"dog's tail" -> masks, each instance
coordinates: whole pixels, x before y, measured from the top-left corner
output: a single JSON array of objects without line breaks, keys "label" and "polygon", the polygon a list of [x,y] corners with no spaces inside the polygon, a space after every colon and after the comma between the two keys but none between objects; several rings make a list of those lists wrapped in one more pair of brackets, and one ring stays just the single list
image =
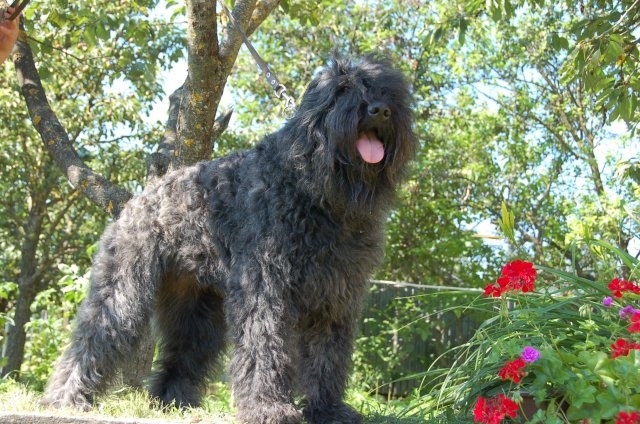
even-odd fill
[{"label": "dog's tail", "polygon": [[43,403],[57,407],[70,406],[87,410],[95,395],[104,390],[126,359],[133,354],[142,333],[147,329],[153,305],[156,288],[161,278],[162,269],[156,233],[149,230],[149,222],[144,216],[134,215],[140,211],[127,207],[123,212],[119,220],[111,225],[102,237],[99,250],[95,256],[89,292],[79,308],[70,345],[57,365],[47,387]]}]

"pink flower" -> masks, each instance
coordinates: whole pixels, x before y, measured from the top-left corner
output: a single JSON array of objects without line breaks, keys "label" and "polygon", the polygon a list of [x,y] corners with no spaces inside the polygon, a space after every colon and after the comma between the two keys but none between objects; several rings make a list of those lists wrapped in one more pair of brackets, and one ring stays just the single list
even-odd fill
[{"label": "pink flower", "polygon": [[534,348],[530,346],[526,346],[523,350],[521,357],[526,363],[532,363],[536,361],[540,356],[540,355],[539,351]]},{"label": "pink flower", "polygon": [[621,319],[625,319],[629,316],[640,310],[636,310],[632,305],[628,305],[620,309],[619,314],[619,315]]},{"label": "pink flower", "polygon": [[607,307],[611,307],[611,306],[613,302],[613,298],[609,296],[603,299],[602,304]]}]

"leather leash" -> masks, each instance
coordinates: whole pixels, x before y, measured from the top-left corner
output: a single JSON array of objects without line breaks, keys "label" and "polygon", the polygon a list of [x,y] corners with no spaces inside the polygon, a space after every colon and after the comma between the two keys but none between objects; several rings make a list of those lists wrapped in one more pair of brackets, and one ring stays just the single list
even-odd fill
[{"label": "leather leash", "polygon": [[287,92],[287,88],[280,82],[275,74],[271,70],[265,61],[260,56],[240,26],[222,0],[217,0],[218,3],[223,9],[228,18],[235,28],[240,34],[243,39],[244,43],[250,52],[255,61],[258,65],[263,73],[267,81],[273,89],[278,99],[285,101],[285,111],[292,114],[295,110],[295,100]]}]

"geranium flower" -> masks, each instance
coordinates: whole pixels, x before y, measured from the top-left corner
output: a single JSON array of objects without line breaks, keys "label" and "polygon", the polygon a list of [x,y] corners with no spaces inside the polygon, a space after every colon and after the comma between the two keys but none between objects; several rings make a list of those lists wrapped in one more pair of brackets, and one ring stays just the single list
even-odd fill
[{"label": "geranium flower", "polygon": [[487,297],[489,296],[496,297],[500,297],[502,293],[502,291],[500,287],[496,287],[494,284],[490,284],[486,286],[484,291],[483,296]]},{"label": "geranium flower", "polygon": [[501,277],[497,279],[496,284],[490,284],[486,286],[483,295],[497,297],[508,291],[521,291],[524,293],[533,291],[535,287],[534,283],[537,273],[532,263],[519,260],[514,261],[503,266]]},{"label": "geranium flower", "polygon": [[636,350],[636,349],[640,350],[640,344],[638,343],[630,342],[624,339],[618,339],[611,345],[612,353],[613,360],[619,356],[627,356],[630,352],[631,349]]},{"label": "geranium flower", "polygon": [[613,298],[609,296],[603,299],[602,304],[606,307],[611,307],[611,306],[613,302]]},{"label": "geranium flower", "polygon": [[536,361],[540,356],[540,353],[534,348],[530,346],[526,346],[523,350],[522,354],[521,355],[522,360],[527,363],[532,363]]},{"label": "geranium flower", "polygon": [[612,291],[614,296],[620,298],[624,292],[631,292],[636,294],[640,294],[640,286],[636,285],[635,283],[620,279],[615,278],[609,283],[608,288]]},{"label": "geranium flower", "polygon": [[635,312],[639,312],[640,310],[635,309],[632,305],[628,305],[620,309],[619,314],[619,315],[621,319],[625,319],[629,316],[634,314]]},{"label": "geranium flower", "polygon": [[505,265],[502,270],[502,278],[508,280],[507,286],[514,290],[520,290],[525,293],[534,290],[534,283],[537,273],[532,263],[519,260],[516,260]]},{"label": "geranium flower", "polygon": [[510,379],[516,383],[520,383],[521,377],[525,375],[524,368],[526,364],[522,357],[511,361],[506,362],[502,369],[500,370],[498,374],[501,379],[504,380]]},{"label": "geranium flower", "polygon": [[634,311],[630,319],[631,324],[628,328],[628,331],[632,333],[636,333],[640,332],[640,311],[635,310],[637,311]]},{"label": "geranium flower", "polygon": [[620,412],[616,418],[615,424],[636,424],[640,423],[640,417],[638,413],[636,412],[626,413],[628,412]]},{"label": "geranium flower", "polygon": [[488,399],[479,397],[474,408],[474,422],[489,424],[499,424],[506,415],[512,418],[517,418],[518,405],[512,400],[501,394],[496,395],[498,396]]}]

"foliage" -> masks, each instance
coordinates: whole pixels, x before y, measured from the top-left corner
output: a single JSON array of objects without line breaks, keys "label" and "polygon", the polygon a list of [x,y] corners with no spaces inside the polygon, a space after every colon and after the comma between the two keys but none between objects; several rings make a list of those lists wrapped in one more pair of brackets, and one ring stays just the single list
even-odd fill
[{"label": "foliage", "polygon": [[468,310],[461,314],[458,306],[469,303],[476,295],[474,291],[452,289],[435,291],[433,286],[427,289],[416,287],[397,287],[374,284],[359,336],[356,341],[356,351],[354,355],[354,373],[352,377],[353,384],[372,393],[384,395],[389,399],[412,395],[413,390],[417,393],[428,393],[432,385],[414,378],[415,374],[428,367],[435,362],[444,367],[450,366],[455,358],[446,354],[452,347],[464,342],[470,338],[475,328],[486,318],[485,314]]},{"label": "foliage", "polygon": [[456,32],[461,43],[468,39],[469,28],[483,16],[487,16],[502,27],[510,27],[524,15],[536,15],[546,18],[548,23],[559,20],[564,24],[560,27],[552,25],[549,31],[539,28],[547,36],[542,42],[559,61],[556,71],[565,84],[579,83],[587,91],[596,97],[596,109],[610,123],[619,118],[635,127],[638,121],[638,101],[640,93],[639,41],[637,34],[640,6],[636,1],[593,0],[553,2],[544,0],[491,0],[481,1],[452,2],[441,8],[442,19],[429,33],[430,42],[437,42],[448,32]]},{"label": "foliage", "polygon": [[89,277],[89,272],[85,270],[81,271],[77,265],[67,265],[61,264],[57,266],[63,275],[57,282],[38,294],[32,306],[34,315],[25,328],[30,335],[25,348],[24,366],[20,370],[25,381],[29,381],[36,390],[44,390],[44,385],[51,373],[54,362],[58,358],[66,343],[71,321],[75,315],[76,308],[80,303],[88,287]]},{"label": "foliage", "polygon": [[[640,409],[640,382],[639,353],[632,348],[614,355],[617,339],[637,340],[637,334],[631,332],[629,320],[619,313],[625,305],[635,305],[640,296],[627,293],[611,304],[602,300],[613,295],[606,281],[591,280],[579,277],[575,274],[538,265],[541,275],[534,292],[509,291],[501,294],[498,300],[491,297],[481,297],[474,301],[475,306],[494,311],[494,316],[485,321],[469,342],[455,349],[457,359],[453,368],[439,375],[440,405],[449,404],[469,410],[478,397],[502,394],[522,404],[523,397],[531,395],[540,409],[530,418],[532,422],[550,423],[575,422],[586,417],[596,421],[614,419],[619,412],[627,412]],[[584,243],[616,266],[611,271],[625,265],[631,267],[631,276],[637,278],[640,271],[638,260],[605,242],[589,241]],[[541,356],[530,363],[521,363],[518,372],[509,367],[513,360],[519,357],[525,346],[534,346]]]}]

